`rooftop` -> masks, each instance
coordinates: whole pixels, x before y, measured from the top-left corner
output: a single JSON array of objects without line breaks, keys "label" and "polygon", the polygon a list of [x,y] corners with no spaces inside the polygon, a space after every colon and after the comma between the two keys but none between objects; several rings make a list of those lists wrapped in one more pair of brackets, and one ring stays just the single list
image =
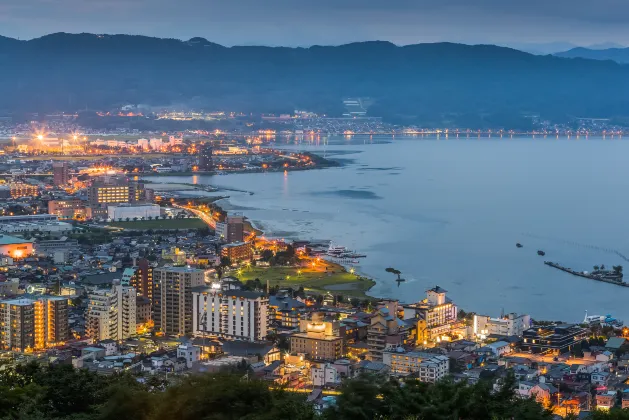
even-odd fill
[{"label": "rooftop", "polygon": [[22,238],[7,235],[1,234],[0,235],[0,245],[22,244],[25,243],[32,243],[34,242],[30,240],[26,240]]}]

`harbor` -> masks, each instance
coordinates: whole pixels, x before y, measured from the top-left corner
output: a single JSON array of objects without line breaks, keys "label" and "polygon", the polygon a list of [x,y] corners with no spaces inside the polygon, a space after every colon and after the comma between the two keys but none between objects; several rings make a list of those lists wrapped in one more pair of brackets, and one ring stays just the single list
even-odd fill
[{"label": "harbor", "polygon": [[590,273],[583,271],[577,271],[554,262],[544,261],[544,264],[557,269],[571,274],[580,277],[602,282],[621,286],[625,287],[629,287],[629,283],[623,282],[622,268],[620,265],[620,270],[616,271],[602,270],[597,270]]}]

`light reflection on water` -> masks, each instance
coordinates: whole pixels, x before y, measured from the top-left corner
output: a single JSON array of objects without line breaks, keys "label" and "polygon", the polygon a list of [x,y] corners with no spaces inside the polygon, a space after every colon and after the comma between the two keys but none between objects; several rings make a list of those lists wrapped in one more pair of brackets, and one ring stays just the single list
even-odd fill
[{"label": "light reflection on water", "polygon": [[[230,175],[212,177],[196,176],[195,182],[256,192],[252,195],[231,191],[228,204],[264,226],[268,234],[316,239],[327,239],[369,255],[357,269],[378,279],[373,295],[395,297],[407,302],[420,299],[426,289],[438,284],[448,289],[453,300],[466,309],[496,315],[501,311],[527,312],[538,318],[580,321],[586,308],[590,313],[611,314],[629,322],[628,289],[574,277],[545,266],[536,251],[543,248],[548,260],[559,262],[576,269],[590,270],[593,265],[615,265],[624,263],[613,250],[629,255],[629,226],[626,222],[627,194],[629,179],[629,143],[618,139],[538,137],[534,138],[457,138],[451,135],[438,138],[360,136],[349,140],[342,136],[310,141],[282,141],[285,147],[316,152],[345,161],[345,167],[300,172]],[[391,266],[400,269],[407,281],[399,288],[384,269]],[[164,182],[190,182],[190,177],[170,177]],[[525,247],[517,250],[515,242],[521,242]]]}]

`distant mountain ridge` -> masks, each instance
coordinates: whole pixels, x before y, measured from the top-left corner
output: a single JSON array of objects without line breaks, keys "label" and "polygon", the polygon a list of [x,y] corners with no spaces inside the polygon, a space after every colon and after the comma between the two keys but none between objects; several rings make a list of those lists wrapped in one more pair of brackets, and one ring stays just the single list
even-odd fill
[{"label": "distant mountain ridge", "polygon": [[395,122],[426,124],[450,123],[460,126],[476,126],[485,124],[509,126],[519,122],[522,114],[539,113],[545,117],[625,115],[629,109],[629,99],[616,93],[629,89],[629,68],[608,61],[574,60],[551,56],[537,56],[504,47],[442,43],[397,46],[389,42],[373,41],[334,46],[316,46],[301,48],[244,46],[225,47],[202,38],[193,38],[187,41],[125,35],[69,34],[59,33],[28,41],[0,38],[0,65],[4,71],[0,83],[0,111],[37,111],[90,109],[103,109],[129,103],[147,103],[156,105],[191,104],[200,107],[248,112],[289,112],[295,109],[305,109],[332,115],[341,115],[343,97],[371,97],[374,103],[369,112]]},{"label": "distant mountain ridge", "polygon": [[554,54],[559,57],[570,58],[581,58],[597,60],[611,60],[623,64],[629,64],[629,48],[615,48],[597,49],[578,47],[562,52]]}]

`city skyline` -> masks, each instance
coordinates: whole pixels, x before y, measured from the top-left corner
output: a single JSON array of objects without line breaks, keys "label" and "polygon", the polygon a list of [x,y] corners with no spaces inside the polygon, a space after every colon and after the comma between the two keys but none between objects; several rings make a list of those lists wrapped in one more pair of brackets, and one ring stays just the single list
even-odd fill
[{"label": "city skyline", "polygon": [[6,0],[0,7],[0,20],[4,36],[29,39],[57,32],[123,33],[183,39],[199,36],[226,46],[239,45],[302,46],[317,45],[335,45],[358,41],[381,40],[401,45],[445,41],[471,44],[488,43],[544,52],[569,48],[574,45],[627,45],[629,37],[622,29],[629,19],[629,5],[615,0],[604,0],[595,4],[583,0],[569,3],[565,0],[549,3],[536,0],[525,5],[486,0],[469,4],[460,0],[449,0],[444,2],[396,0],[388,2],[346,0],[341,2],[323,1],[315,3],[299,3],[282,0],[272,0],[263,4],[250,0],[226,2],[187,0],[180,2],[137,0],[110,0],[94,3],[83,0],[63,0],[54,3],[44,0]]}]

